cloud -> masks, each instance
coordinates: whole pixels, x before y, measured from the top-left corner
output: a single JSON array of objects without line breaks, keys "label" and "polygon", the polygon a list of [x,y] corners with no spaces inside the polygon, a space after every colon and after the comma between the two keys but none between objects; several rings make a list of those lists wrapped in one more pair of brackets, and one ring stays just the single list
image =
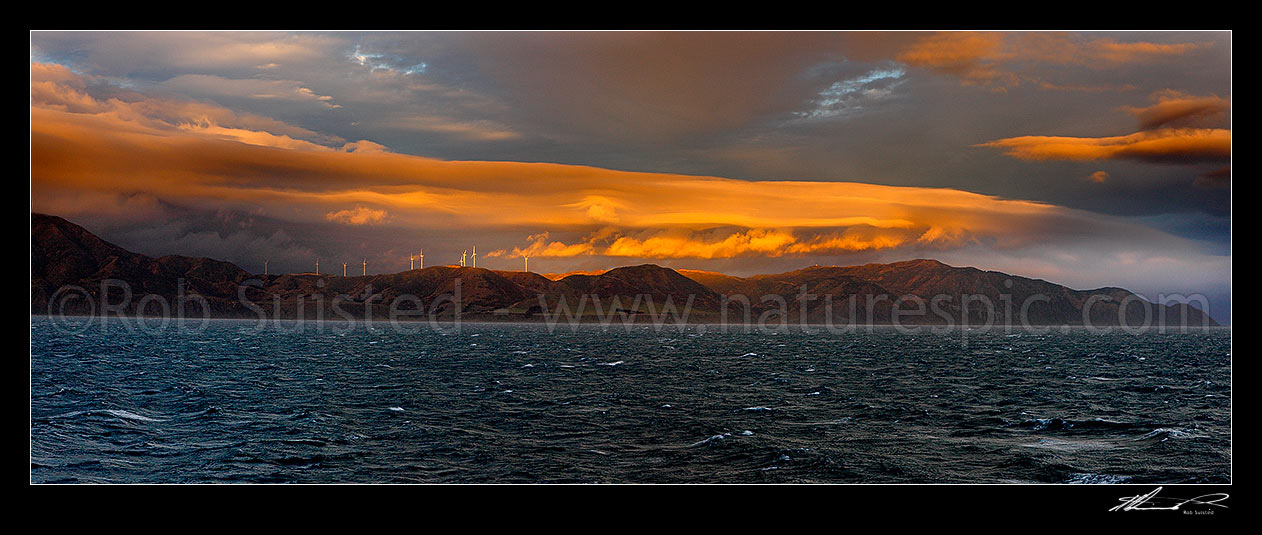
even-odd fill
[{"label": "cloud", "polygon": [[76,51],[80,56],[79,62],[96,70],[126,73],[145,73],[159,71],[195,72],[199,73],[255,70],[259,68],[315,63],[348,46],[344,37],[333,34],[269,32],[254,31],[234,32],[221,31],[53,32],[41,31],[32,36],[43,49]]},{"label": "cloud", "polygon": [[1142,41],[1122,42],[1110,37],[1092,37],[1080,34],[1057,32],[937,32],[920,38],[899,52],[895,59],[910,66],[920,67],[959,78],[963,84],[987,86],[1000,90],[1025,84],[1048,89],[1078,89],[1092,91],[1106,89],[1101,87],[1058,83],[1045,79],[1046,69],[1031,69],[1032,65],[1084,67],[1090,69],[1104,69],[1131,64],[1152,62],[1179,56],[1210,46],[1209,42],[1158,43]]},{"label": "cloud", "polygon": [[378,225],[386,221],[388,215],[386,211],[382,210],[369,208],[362,206],[358,206],[352,209],[346,209],[327,213],[325,217],[328,221],[349,225]]},{"label": "cloud", "polygon": [[76,74],[61,65],[31,62],[31,100],[33,109],[63,111],[78,115],[93,116],[112,122],[120,127],[135,130],[147,130],[154,135],[172,135],[174,130],[254,145],[309,151],[333,151],[382,152],[387,150],[385,146],[366,140],[347,142],[339,137],[326,135],[270,118],[247,113],[239,113],[217,105],[203,102],[151,96],[133,92],[115,94],[113,89],[96,85],[94,78]]},{"label": "cloud", "polygon": [[359,141],[346,143],[341,149],[343,151],[363,154],[380,153],[386,153],[390,152],[389,148],[383,145],[367,140],[361,140]]},{"label": "cloud", "polygon": [[[273,136],[256,136],[252,139],[265,140],[262,144],[273,145],[277,143],[273,138],[306,141],[313,145],[345,142],[341,138],[326,135],[270,118],[248,113],[239,113],[217,105],[182,99],[157,97],[131,92],[118,93],[115,89],[94,84],[95,79],[75,74],[61,65],[31,62],[31,104],[34,108],[108,117],[136,128],[199,130],[210,135],[243,139],[252,138],[243,132],[250,131]],[[288,141],[280,144],[294,146]]]},{"label": "cloud", "polygon": [[860,75],[840,80],[835,82],[819,93],[817,98],[811,101],[809,110],[794,113],[805,119],[823,119],[854,114],[863,111],[867,108],[895,96],[894,90],[905,81],[905,71],[899,67],[875,69]]},{"label": "cloud", "polygon": [[562,258],[593,254],[592,244],[583,243],[568,245],[558,241],[549,241],[549,232],[543,232],[538,234],[528,236],[525,240],[529,243],[524,247],[516,247],[510,252],[501,249],[488,253],[487,257],[496,257],[505,256],[517,258],[526,257],[543,257]]},{"label": "cloud", "polygon": [[1093,182],[1098,183],[1103,183],[1110,179],[1110,174],[1102,170],[1094,172],[1087,176],[1087,179]]},{"label": "cloud", "polygon": [[570,256],[587,255],[708,258],[811,255],[907,248],[948,248],[976,242],[1009,249],[1048,241],[1051,235],[1075,232],[1084,235],[1117,226],[1109,220],[1043,203],[1005,199],[945,188],[898,187],[846,182],[748,181],[699,176],[617,171],[592,167],[539,163],[448,161],[384,152],[348,152],[240,142],[194,129],[171,128],[129,115],[81,113],[36,106],[32,108],[32,202],[38,210],[52,197],[47,192],[69,189],[120,195],[142,193],[180,205],[208,209],[267,210],[294,222],[337,222],[349,225],[388,224],[407,228],[450,229],[529,229],[555,232],[509,250],[533,256]]},{"label": "cloud", "polygon": [[327,108],[334,109],[342,107],[333,102],[333,96],[319,95],[299,81],[288,80],[234,79],[214,75],[196,74],[186,74],[171,78],[159,84],[162,88],[190,95],[201,95],[213,97],[228,97],[253,99],[315,103]]},{"label": "cloud", "polygon": [[942,32],[922,38],[900,53],[896,59],[911,66],[927,68],[959,77],[969,84],[989,83],[1008,75],[1001,71],[995,60],[1004,39],[1003,33],[981,32]]},{"label": "cloud", "polygon": [[585,141],[593,135],[626,143],[668,143],[687,136],[743,126],[762,117],[792,114],[834,81],[804,77],[801,73],[820,63],[840,61],[849,41],[860,41],[869,36],[819,32],[788,33],[774,32],[501,32],[452,36],[455,45],[468,52],[477,69],[500,89],[507,113],[565,141]]},{"label": "cloud", "polygon": [[1100,137],[1025,136],[1002,139],[980,144],[975,146],[1005,149],[1005,154],[1019,159],[1040,161],[1045,160],[1088,161],[1119,159],[1134,160],[1155,163],[1187,163],[1230,160],[1231,154],[1231,131],[1223,129],[1175,129],[1171,128],[1138,132],[1124,136]]},{"label": "cloud", "polygon": [[434,114],[404,114],[372,121],[372,126],[394,130],[430,132],[449,135],[461,139],[479,141],[499,141],[517,139],[520,135],[505,126],[491,120],[461,120]]},{"label": "cloud", "polygon": [[1224,166],[1200,175],[1194,180],[1194,185],[1202,187],[1230,187],[1231,181],[1231,166]]},{"label": "cloud", "polygon": [[682,258],[711,259],[749,257],[777,258],[787,256],[807,256],[830,255],[897,248],[904,245],[951,246],[963,242],[964,231],[933,226],[923,229],[884,229],[862,226],[839,229],[754,229],[724,228],[698,231],[689,229],[651,230],[630,231],[606,227],[571,244],[558,241],[549,241],[547,233],[530,237],[528,246],[510,251],[498,250],[492,255],[519,258],[523,256],[558,258],[580,256],[663,259]]},{"label": "cloud", "polygon": [[349,53],[349,59],[358,65],[367,68],[371,71],[385,71],[405,75],[423,74],[429,66],[425,62],[417,60],[411,60],[392,54],[370,52],[363,50],[362,44],[357,44],[353,52]]},{"label": "cloud", "polygon": [[1172,90],[1165,90],[1152,94],[1153,105],[1145,107],[1123,107],[1140,121],[1140,128],[1146,130],[1172,126],[1196,126],[1215,125],[1226,117],[1230,109],[1230,100],[1215,96],[1195,96]]}]

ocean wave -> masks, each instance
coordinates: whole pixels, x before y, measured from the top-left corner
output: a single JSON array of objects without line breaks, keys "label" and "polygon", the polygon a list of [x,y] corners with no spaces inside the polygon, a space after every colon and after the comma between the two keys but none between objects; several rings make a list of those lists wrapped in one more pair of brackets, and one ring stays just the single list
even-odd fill
[{"label": "ocean wave", "polygon": [[1073,484],[1120,484],[1125,483],[1131,479],[1129,476],[1106,474],[1082,473],[1077,473],[1070,476],[1066,483]]},{"label": "ocean wave", "polygon": [[62,419],[71,419],[82,416],[96,416],[107,415],[112,416],[126,420],[145,422],[163,422],[168,420],[166,419],[154,418],[134,413],[130,411],[119,409],[100,409],[96,410],[73,411],[48,417],[49,420]]},{"label": "ocean wave", "polygon": [[1096,418],[1087,420],[1076,420],[1054,417],[1052,418],[1043,418],[1029,419],[1013,425],[1014,427],[1027,428],[1033,431],[1068,431],[1088,433],[1093,432],[1121,432],[1137,430],[1150,430],[1162,426],[1156,423],[1138,423],[1118,422]]},{"label": "ocean wave", "polygon": [[721,434],[715,435],[689,445],[688,447],[696,447],[709,444],[715,441],[724,440],[726,437],[731,436],[730,433],[725,433]]},{"label": "ocean wave", "polygon": [[1136,439],[1136,441],[1163,442],[1169,439],[1195,438],[1200,436],[1180,429],[1172,428],[1159,428],[1151,431]]}]

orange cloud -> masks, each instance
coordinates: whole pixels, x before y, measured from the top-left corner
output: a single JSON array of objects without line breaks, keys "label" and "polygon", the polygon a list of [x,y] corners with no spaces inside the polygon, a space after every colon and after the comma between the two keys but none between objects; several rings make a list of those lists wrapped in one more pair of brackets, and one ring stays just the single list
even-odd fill
[{"label": "orange cloud", "polygon": [[387,218],[387,212],[383,210],[373,209],[362,206],[358,206],[353,209],[346,209],[326,214],[326,220],[349,225],[377,225],[383,223]]},{"label": "orange cloud", "polygon": [[[582,255],[651,258],[727,258],[745,256],[822,255],[903,248],[948,249],[979,242],[1000,249],[1045,242],[1048,232],[1090,233],[1110,228],[1110,236],[1157,232],[1042,203],[1005,199],[946,188],[899,187],[847,182],[749,181],[713,177],[634,172],[549,163],[446,161],[388,152],[369,142],[326,144],[271,119],[233,115],[213,109],[215,121],[197,123],[181,103],[132,95],[128,101],[93,99],[80,89],[82,79],[57,69],[31,68],[50,71],[31,83],[46,95],[31,101],[31,209],[73,217],[76,210],[126,210],[129,204],[121,201],[141,195],[155,203],[210,210],[231,209],[296,223],[379,224],[411,229],[516,230],[531,235],[523,245],[497,251],[487,256],[573,257]],[[994,145],[1021,152],[1037,148],[1001,140]],[[60,200],[71,196],[79,201],[70,205]],[[1122,150],[1106,145],[1115,157]]]},{"label": "orange cloud", "polygon": [[199,102],[153,97],[136,93],[98,99],[89,92],[85,78],[60,65],[31,62],[31,109],[58,111],[103,118],[129,130],[145,129],[155,133],[168,130],[178,130],[257,145],[296,149],[319,150],[333,150],[346,141],[335,136],[329,136],[269,118],[247,113],[239,113],[219,106]]},{"label": "orange cloud", "polygon": [[899,54],[895,59],[909,65],[928,68],[961,77],[967,83],[984,83],[992,81],[1002,76],[998,66],[993,63],[1005,36],[1001,33],[985,32],[940,32],[920,39]]},{"label": "orange cloud", "polygon": [[1154,61],[1185,54],[1206,47],[1209,43],[1197,42],[1180,43],[1120,42],[1110,37],[1098,37],[1090,38],[1080,34],[1060,32],[1017,32],[1009,34],[1008,45],[1005,52],[1007,58],[1063,65],[1077,65],[1095,68],[1106,68],[1120,65]]},{"label": "orange cloud", "polygon": [[880,231],[874,233],[855,227],[836,232],[819,233],[808,230],[804,239],[791,230],[779,229],[725,229],[705,231],[678,229],[667,231],[634,232],[630,235],[624,235],[625,231],[608,228],[568,245],[558,241],[548,241],[547,233],[527,238],[531,242],[526,248],[514,248],[511,252],[503,250],[494,251],[487,256],[528,257],[550,257],[601,256],[635,258],[690,258],[709,259],[748,256],[777,257],[793,255],[833,254],[893,248],[915,240],[915,233],[902,231]]},{"label": "orange cloud", "polygon": [[1086,44],[1086,49],[1091,52],[1087,58],[1079,61],[1088,61],[1092,59],[1109,64],[1121,64],[1145,61],[1166,57],[1181,55],[1208,46],[1204,43],[1185,43],[1163,44],[1144,42],[1122,43],[1112,39],[1095,39]]},{"label": "orange cloud", "polygon": [[1006,155],[1025,160],[1056,160],[1085,161],[1115,159],[1127,159],[1163,163],[1182,163],[1204,161],[1218,161],[1231,159],[1231,131],[1223,129],[1161,129],[1134,133],[1130,135],[1098,138],[1046,136],[1026,136],[1002,139],[977,145],[1005,149]]},{"label": "orange cloud", "polygon": [[1031,69],[1020,68],[1022,64],[1073,65],[1097,69],[1110,68],[1118,65],[1148,62],[1181,55],[1206,47],[1209,43],[1178,43],[1120,42],[1115,39],[1059,32],[938,32],[920,38],[907,46],[896,56],[897,60],[912,66],[921,67],[958,77],[966,85],[982,85],[1002,89],[1029,83],[1045,89],[1098,91],[1107,88],[1055,83],[1030,74]]},{"label": "orange cloud", "polygon": [[709,239],[686,235],[656,235],[645,238],[626,236],[618,237],[601,253],[610,256],[644,258],[728,258],[753,254],[768,256],[780,256],[787,245],[794,243],[795,239],[790,233],[778,230],[750,229],[731,233],[716,239]]},{"label": "orange cloud", "polygon": [[1109,173],[1101,170],[1088,175],[1087,179],[1093,182],[1098,183],[1103,183],[1107,181],[1110,177]]}]

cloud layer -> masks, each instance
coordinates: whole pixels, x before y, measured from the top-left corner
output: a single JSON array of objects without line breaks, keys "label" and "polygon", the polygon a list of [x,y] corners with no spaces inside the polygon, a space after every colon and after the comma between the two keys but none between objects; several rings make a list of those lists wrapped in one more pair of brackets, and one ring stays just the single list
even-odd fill
[{"label": "cloud layer", "polygon": [[[1194,249],[1186,242],[1137,225],[1043,203],[1005,199],[946,188],[897,187],[848,182],[748,181],[712,177],[617,171],[591,167],[541,163],[449,161],[371,150],[353,152],[250,127],[305,134],[284,124],[162,100],[100,101],[81,91],[82,81],[54,68],[37,66],[39,94],[32,109],[32,181],[34,209],[42,211],[59,190],[117,200],[147,194],[184,207],[259,212],[296,222],[332,222],[352,226],[393,225],[410,228],[449,229],[520,229],[524,242],[495,250],[489,257],[562,257],[595,256],[642,259],[825,256],[877,250],[941,251],[981,245],[1002,251],[1061,243],[1068,247],[1089,242],[1116,246]],[[1164,137],[1131,142],[1129,137],[1114,143],[1085,142],[1071,137],[1051,145],[1019,139],[997,145],[1033,158],[1072,157],[1118,157],[1118,151],[1160,154]],[[126,205],[101,202],[81,204],[99,210]],[[207,123],[183,122],[194,108]]]},{"label": "cloud layer", "polygon": [[32,207],[98,225],[110,236],[159,252],[210,254],[251,265],[283,235],[283,257],[368,257],[371,269],[406,269],[408,254],[422,246],[441,262],[476,242],[490,266],[519,267],[517,256],[534,256],[547,270],[596,269],[643,260],[744,274],[796,268],[804,262],[849,263],[925,256],[1049,277],[1080,285],[1121,284],[1142,288],[1221,288],[1229,282],[1230,198],[1230,35],[1219,32],[1076,33],[994,32],[441,32],[289,33],[251,32],[34,32],[32,36],[31,93]]},{"label": "cloud layer", "polygon": [[1218,162],[1229,161],[1231,154],[1231,134],[1229,130],[1219,129],[1159,129],[1139,132],[1127,135],[1096,138],[1051,136],[1025,136],[1003,139],[977,145],[1004,149],[1009,156],[1027,160],[1054,160],[1087,161],[1113,159],[1128,159],[1160,163]]}]

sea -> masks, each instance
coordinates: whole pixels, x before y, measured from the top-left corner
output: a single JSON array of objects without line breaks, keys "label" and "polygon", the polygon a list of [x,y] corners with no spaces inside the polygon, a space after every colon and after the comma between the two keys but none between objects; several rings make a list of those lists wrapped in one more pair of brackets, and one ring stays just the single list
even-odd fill
[{"label": "sea", "polygon": [[571,325],[469,323],[403,329],[388,325],[215,320],[189,325],[156,326],[125,319],[31,317],[30,371],[30,481],[36,483],[970,483],[1054,484],[1229,483],[1231,479],[1231,334],[1229,328],[1138,332],[1079,329],[897,329],[892,327],[753,329],[731,326]]}]

